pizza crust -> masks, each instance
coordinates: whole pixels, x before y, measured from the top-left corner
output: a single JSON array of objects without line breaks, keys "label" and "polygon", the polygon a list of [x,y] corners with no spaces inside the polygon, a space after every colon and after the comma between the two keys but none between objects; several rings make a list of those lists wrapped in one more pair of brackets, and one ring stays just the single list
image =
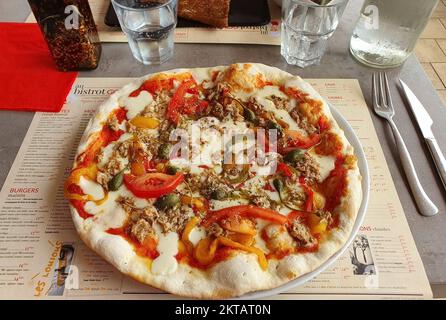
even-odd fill
[{"label": "pizza crust", "polygon": [[[177,295],[196,298],[217,299],[239,296],[249,292],[275,288],[314,270],[320,266],[343,246],[350,236],[362,199],[361,177],[358,167],[348,171],[348,187],[346,195],[342,198],[341,205],[336,209],[340,216],[340,224],[338,228],[331,231],[325,240],[320,243],[319,252],[292,254],[279,261],[269,259],[268,270],[264,271],[260,268],[256,255],[240,252],[230,258],[215,265],[207,270],[201,270],[193,268],[186,264],[179,264],[176,272],[167,276],[155,275],[150,272],[151,260],[136,255],[131,245],[123,237],[108,234],[95,223],[96,217],[85,220],[80,217],[74,207],[70,206],[73,220],[78,233],[87,246],[96,252],[123,273],[138,281]],[[135,90],[147,79],[154,75],[148,75],[125,86],[113,94],[99,109],[97,113],[90,121],[78,147],[77,154],[82,153],[93,139],[93,134],[101,129],[101,123],[105,121],[112,110],[118,107],[119,97],[128,95]],[[333,117],[326,102],[311,86],[299,77],[290,74],[279,69],[260,64],[251,63],[251,70],[264,73],[266,79],[274,81],[280,81],[284,79],[292,79],[290,85],[297,87],[309,94],[311,98],[323,101],[324,112],[330,119],[334,131],[344,136]],[[212,68],[188,69],[177,69],[164,72],[169,73],[191,72],[197,80],[211,77],[212,71],[221,71],[227,67],[220,66]],[[353,154],[353,148],[344,137],[345,148],[344,153]]]}]

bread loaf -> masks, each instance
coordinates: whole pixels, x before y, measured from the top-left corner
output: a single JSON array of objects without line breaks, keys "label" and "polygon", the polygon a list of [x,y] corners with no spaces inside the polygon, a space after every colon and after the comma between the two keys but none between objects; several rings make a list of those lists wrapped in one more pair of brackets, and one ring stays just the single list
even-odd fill
[{"label": "bread loaf", "polygon": [[210,25],[221,28],[228,26],[228,21],[230,5],[230,0],[179,0],[178,16],[191,20],[198,21]]}]

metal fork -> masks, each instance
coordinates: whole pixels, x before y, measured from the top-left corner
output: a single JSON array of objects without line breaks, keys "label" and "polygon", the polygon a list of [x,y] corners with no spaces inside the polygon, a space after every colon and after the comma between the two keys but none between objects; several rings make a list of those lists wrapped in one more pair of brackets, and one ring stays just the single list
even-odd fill
[{"label": "metal fork", "polygon": [[383,72],[379,72],[379,74],[374,73],[372,89],[374,111],[379,116],[387,120],[391,127],[395,139],[396,145],[400,158],[402,164],[414,198],[417,204],[420,213],[425,216],[432,216],[438,213],[438,209],[425,192],[419,180],[414,166],[408,150],[396,125],[393,120],[393,117],[395,113],[391,97],[387,75]]}]

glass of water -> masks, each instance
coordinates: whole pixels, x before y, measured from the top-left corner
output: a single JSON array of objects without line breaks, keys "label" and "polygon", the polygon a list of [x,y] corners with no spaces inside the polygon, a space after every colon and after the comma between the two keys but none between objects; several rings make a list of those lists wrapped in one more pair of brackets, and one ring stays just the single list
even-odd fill
[{"label": "glass of water", "polygon": [[309,0],[282,0],[282,14],[281,53],[288,63],[303,68],[307,66],[320,63],[321,59],[325,52],[329,39],[336,30],[348,0],[341,0],[323,1],[321,5]]},{"label": "glass of water", "polygon": [[174,32],[177,22],[177,0],[112,0],[113,6],[117,14],[122,29],[126,34],[133,56],[142,63],[147,65],[163,63],[173,56],[174,48]]},{"label": "glass of water", "polygon": [[431,15],[439,0],[366,0],[361,10],[361,14],[353,33],[350,44],[350,51],[357,60],[369,66],[381,68],[395,67],[400,65],[406,60],[413,50],[420,35],[427,24]]}]

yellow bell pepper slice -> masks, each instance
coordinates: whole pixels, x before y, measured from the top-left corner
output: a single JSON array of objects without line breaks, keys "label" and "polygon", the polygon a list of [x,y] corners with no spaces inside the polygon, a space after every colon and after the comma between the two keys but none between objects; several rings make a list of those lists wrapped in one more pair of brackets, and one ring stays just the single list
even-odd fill
[{"label": "yellow bell pepper slice", "polygon": [[307,218],[311,233],[314,234],[321,234],[325,232],[328,226],[328,225],[327,221],[322,219],[318,216],[315,214],[309,214]]},{"label": "yellow bell pepper slice", "polygon": [[75,200],[81,200],[90,201],[95,200],[91,196],[87,195],[82,195],[75,193],[71,193],[68,188],[73,184],[78,185],[81,177],[82,176],[86,177],[91,180],[95,181],[96,179],[98,169],[96,165],[90,165],[92,166],[77,168],[71,172],[64,185],[64,195],[66,199]]},{"label": "yellow bell pepper slice", "polygon": [[218,246],[218,239],[212,239],[208,237],[203,239],[202,239],[197,245],[194,251],[194,256],[197,261],[201,264],[203,265],[207,265],[211,263],[215,256],[216,251]]},{"label": "yellow bell pepper slice", "polygon": [[321,234],[325,232],[327,228],[328,225],[326,221],[325,220],[321,220],[319,223],[311,228],[311,232],[314,234]]},{"label": "yellow bell pepper slice", "polygon": [[257,256],[260,267],[264,270],[266,270],[268,266],[267,260],[263,252],[259,249],[251,246],[247,246],[237,242],[225,237],[219,237],[215,239],[205,238],[200,241],[194,251],[194,255],[198,262],[204,265],[207,265],[211,263],[215,257],[216,251],[219,245],[221,245],[237,249],[256,254]]},{"label": "yellow bell pepper slice", "polygon": [[195,198],[188,196],[182,196],[181,199],[181,203],[184,204],[192,206],[194,206],[199,210],[203,209],[204,207],[204,202],[199,198]]},{"label": "yellow bell pepper slice", "polygon": [[228,238],[234,241],[247,246],[251,246],[254,242],[254,236],[249,234],[236,233],[232,233],[227,235]]},{"label": "yellow bell pepper slice", "polygon": [[193,229],[197,226],[199,222],[199,218],[197,217],[192,217],[188,222],[185,227],[183,232],[182,235],[181,239],[183,243],[187,248],[190,251],[194,250],[193,249],[193,245],[189,239],[190,234]]},{"label": "yellow bell pepper slice", "polygon": [[140,116],[135,116],[134,118],[130,120],[130,123],[137,127],[137,128],[150,129],[154,129],[159,127],[160,122],[158,119],[150,117]]},{"label": "yellow bell pepper slice", "polygon": [[231,217],[224,219],[220,222],[220,225],[225,229],[233,232],[255,236],[257,232],[256,233],[255,225],[252,221],[244,217],[236,216],[231,216]]}]

